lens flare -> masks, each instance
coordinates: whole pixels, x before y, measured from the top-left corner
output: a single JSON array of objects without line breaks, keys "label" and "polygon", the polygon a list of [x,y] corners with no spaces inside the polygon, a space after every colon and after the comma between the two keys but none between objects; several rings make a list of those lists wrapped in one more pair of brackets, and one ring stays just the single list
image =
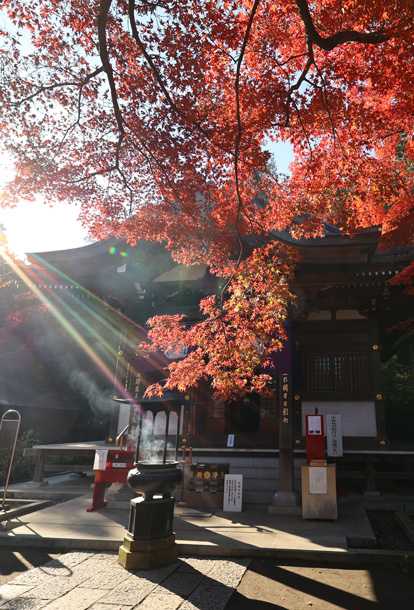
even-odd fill
[{"label": "lens flare", "polygon": [[[59,271],[38,257],[39,263],[43,267],[47,267],[49,285],[38,287],[39,278],[34,270],[29,268],[25,270],[19,265],[4,251],[0,249],[0,255],[15,273],[47,308],[57,321],[88,356],[93,363],[103,372],[105,376],[113,385],[114,394],[132,400],[132,398],[124,386],[117,378],[116,372],[105,363],[105,359],[117,361],[117,369],[122,363],[125,367],[129,364],[119,353],[119,344],[121,340],[128,341],[132,345],[137,344],[136,335],[140,329],[138,325]],[[76,299],[76,303],[81,310],[109,332],[114,338],[114,345],[107,341],[98,330],[90,325],[62,296],[62,289],[75,289],[76,296],[81,297]],[[75,322],[89,334],[96,342],[103,356],[99,355],[92,347],[75,326]],[[111,320],[100,313],[92,306],[95,304],[111,312]]]},{"label": "lens flare", "polygon": [[120,251],[114,246],[112,246],[108,248],[108,253],[111,254],[117,254],[122,257],[127,258],[131,256],[126,252],[122,251]]}]

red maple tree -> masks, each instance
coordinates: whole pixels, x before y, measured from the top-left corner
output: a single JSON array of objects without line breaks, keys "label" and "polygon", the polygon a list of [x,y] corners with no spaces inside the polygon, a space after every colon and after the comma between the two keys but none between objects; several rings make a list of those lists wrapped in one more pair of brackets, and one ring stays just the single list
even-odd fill
[{"label": "red maple tree", "polygon": [[[169,384],[181,386],[209,374],[217,390],[225,394],[242,389],[262,389],[264,381],[257,368],[275,346],[290,295],[287,286],[291,274],[292,252],[258,242],[252,253],[244,248],[246,235],[270,236],[272,230],[291,228],[294,236],[320,235],[322,221],[329,221],[348,234],[367,226],[381,225],[383,246],[411,246],[414,225],[413,190],[413,142],[414,10],[410,0],[329,0],[310,2],[302,0],[75,0],[68,4],[53,0],[35,3],[24,0],[4,0],[1,33],[1,143],[15,159],[16,175],[3,197],[5,204],[40,193],[50,202],[65,200],[80,204],[82,219],[95,236],[124,235],[133,243],[142,238],[163,241],[178,262],[204,262],[228,281],[223,294],[202,304],[202,323],[186,334],[179,320],[156,319],[152,333],[158,347],[180,342],[191,346],[189,361],[173,367]],[[266,140],[290,142],[294,152],[290,178],[270,172]],[[410,268],[403,276],[408,283],[414,275]],[[293,222],[298,215],[307,220],[299,225]]]}]

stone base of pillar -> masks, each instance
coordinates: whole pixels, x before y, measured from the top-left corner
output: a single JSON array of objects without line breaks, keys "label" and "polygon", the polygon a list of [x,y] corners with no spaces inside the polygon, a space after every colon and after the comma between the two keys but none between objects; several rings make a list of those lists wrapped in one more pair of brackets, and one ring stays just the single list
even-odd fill
[{"label": "stone base of pillar", "polygon": [[175,541],[175,535],[174,533],[166,538],[153,540],[134,540],[129,533],[125,536],[123,545],[119,549],[118,561],[126,570],[147,570],[154,569],[170,565],[178,560],[178,547]]},{"label": "stone base of pillar", "polygon": [[267,511],[268,514],[280,514],[301,515],[302,511],[298,494],[294,491],[290,492],[286,491],[279,491],[273,496],[271,505],[268,506]]}]

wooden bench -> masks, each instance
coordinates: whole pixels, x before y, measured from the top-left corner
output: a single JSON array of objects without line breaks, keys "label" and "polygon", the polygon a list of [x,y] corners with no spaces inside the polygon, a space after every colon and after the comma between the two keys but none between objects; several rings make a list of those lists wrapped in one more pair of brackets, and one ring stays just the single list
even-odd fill
[{"label": "wooden bench", "polygon": [[[93,463],[96,450],[114,448],[114,446],[107,444],[102,440],[97,442],[73,443],[50,445],[37,445],[24,450],[24,457],[36,457],[35,470],[34,468],[33,482],[43,486],[48,483],[43,481],[45,472],[88,472],[93,471]],[[64,462],[55,464],[47,464],[46,459],[51,456],[64,457],[85,457],[84,463],[80,464],[68,464]]]},{"label": "wooden bench", "polygon": [[[380,480],[414,480],[414,469],[402,471],[394,470],[384,470],[378,469],[378,465],[387,461],[400,460],[407,463],[414,462],[414,451],[402,450],[349,450],[344,451],[344,458],[338,458],[337,479],[354,479],[365,480],[366,490],[370,492],[376,492],[376,482]],[[88,472],[93,471],[93,466],[95,451],[101,449],[113,449],[117,447],[102,441],[97,442],[73,443],[50,445],[38,445],[24,450],[24,456],[31,457],[36,457],[36,461],[33,479],[33,483],[44,486],[44,472]],[[61,464],[46,464],[46,459],[51,456],[70,457],[85,457],[84,463],[73,465],[62,462]],[[359,462],[362,467],[358,470],[352,470],[346,469],[346,462]],[[295,455],[304,453],[304,450],[295,451]],[[227,450],[226,455],[232,454],[232,450]],[[274,449],[272,453],[278,454],[278,450]],[[244,450],[238,450],[239,456]]]}]

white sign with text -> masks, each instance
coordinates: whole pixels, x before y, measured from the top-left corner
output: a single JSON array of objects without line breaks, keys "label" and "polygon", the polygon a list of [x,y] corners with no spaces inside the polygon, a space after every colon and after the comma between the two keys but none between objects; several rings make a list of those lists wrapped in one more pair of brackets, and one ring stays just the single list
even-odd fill
[{"label": "white sign with text", "polygon": [[94,461],[93,470],[105,470],[106,468],[107,457],[108,455],[108,450],[96,450],[95,452],[95,456]]},{"label": "white sign with text", "polygon": [[327,467],[321,467],[311,466],[309,469],[309,494],[328,494],[327,483]]},{"label": "white sign with text", "polygon": [[243,475],[239,474],[224,475],[224,490],[223,507],[223,511],[241,512],[242,508],[243,477]]},{"label": "white sign with text", "polygon": [[333,457],[343,457],[342,431],[341,415],[337,414],[327,414],[326,417],[327,451],[328,456]]}]

